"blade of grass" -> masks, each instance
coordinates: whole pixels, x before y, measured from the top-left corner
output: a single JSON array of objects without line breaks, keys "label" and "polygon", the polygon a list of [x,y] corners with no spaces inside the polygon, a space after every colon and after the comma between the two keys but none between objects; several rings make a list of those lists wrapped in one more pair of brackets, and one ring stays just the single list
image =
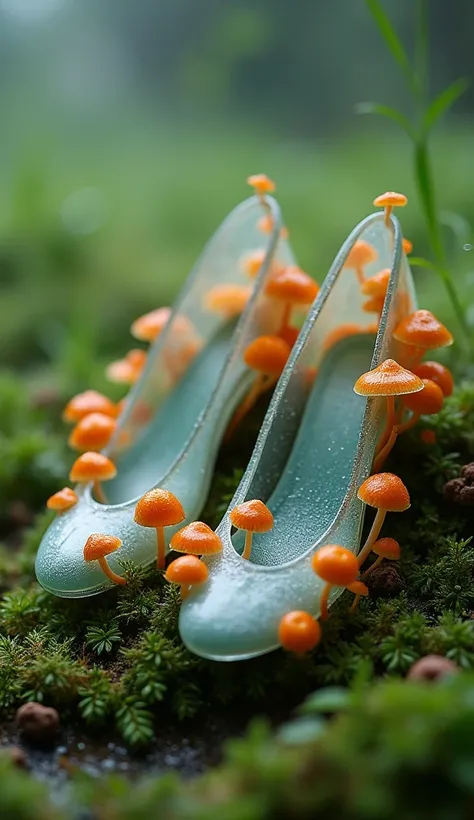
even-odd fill
[{"label": "blade of grass", "polygon": [[400,128],[406,132],[409,137],[413,140],[415,136],[411,123],[405,115],[392,107],[376,103],[368,102],[365,102],[355,105],[355,112],[359,114],[376,114],[382,116],[391,120],[398,124]]},{"label": "blade of grass", "polygon": [[407,82],[413,93],[417,94],[417,86],[413,69],[407,54],[388,16],[379,0],[365,0],[367,6],[392,56],[398,64]]},{"label": "blade of grass", "polygon": [[422,105],[426,98],[428,91],[429,60],[428,37],[428,0],[418,0],[417,7],[417,20],[414,59],[414,70],[419,97]]},{"label": "blade of grass", "polygon": [[424,115],[422,122],[422,128],[426,134],[431,130],[437,121],[465,92],[471,84],[467,78],[461,78],[455,81],[442,92],[439,95],[430,105]]}]

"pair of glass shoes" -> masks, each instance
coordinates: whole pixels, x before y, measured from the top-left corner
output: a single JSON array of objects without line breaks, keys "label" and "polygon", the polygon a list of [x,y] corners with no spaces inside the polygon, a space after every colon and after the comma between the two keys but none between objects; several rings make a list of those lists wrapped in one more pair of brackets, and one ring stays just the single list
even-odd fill
[{"label": "pair of glass shoes", "polygon": [[[358,497],[358,487],[368,478],[385,419],[385,402],[379,398],[363,398],[352,390],[359,375],[389,358],[401,359],[392,333],[396,325],[416,308],[412,277],[402,245],[401,227],[396,219],[378,212],[364,219],[344,242],[303,322],[275,388],[252,455],[232,501],[216,532],[222,541],[222,552],[206,559],[208,582],[192,588],[182,605],[179,625],[183,642],[197,655],[220,661],[246,659],[278,648],[278,627],[284,613],[299,609],[317,615],[323,582],[311,569],[312,556],[324,545],[341,544],[358,553],[365,506]],[[35,563],[39,584],[56,596],[79,598],[98,594],[113,586],[96,561],[85,561],[83,548],[91,533],[104,533],[122,540],[121,549],[108,556],[108,567],[120,574],[123,559],[142,566],[156,560],[156,532],[133,521],[138,499],[153,486],[169,490],[181,501],[186,520],[166,530],[167,540],[184,525],[199,518],[209,489],[218,450],[237,411],[258,377],[243,357],[253,339],[277,334],[288,317],[290,305],[268,294],[268,283],[276,270],[296,264],[275,199],[256,195],[235,208],[211,239],[187,281],[161,333],[150,347],[143,372],[131,389],[106,453],[117,464],[117,476],[106,484],[107,504],[95,500],[92,483],[77,489],[78,502],[54,520],[42,540]],[[244,533],[231,527],[230,510],[249,499],[263,499],[275,518],[272,529],[254,536],[250,560],[243,559]],[[362,276],[367,279],[388,268],[389,282],[376,323],[368,313],[361,290],[359,265],[366,263]],[[354,262],[354,247],[370,249],[367,258]],[[329,599],[331,604],[342,590],[334,588]],[[259,270],[254,280],[246,278],[246,272]]]}]

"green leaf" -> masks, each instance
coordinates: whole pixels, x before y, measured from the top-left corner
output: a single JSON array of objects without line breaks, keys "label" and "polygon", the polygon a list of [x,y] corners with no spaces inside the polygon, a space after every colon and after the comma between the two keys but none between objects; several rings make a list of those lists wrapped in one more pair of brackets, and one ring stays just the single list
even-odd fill
[{"label": "green leaf", "polygon": [[423,118],[422,127],[426,133],[430,131],[438,120],[466,91],[470,84],[468,78],[460,78],[454,82],[443,91],[439,95],[430,105]]},{"label": "green leaf", "polygon": [[367,6],[392,56],[398,64],[408,84],[415,94],[417,90],[415,76],[408,56],[388,16],[379,0],[365,0]]},{"label": "green leaf", "polygon": [[309,717],[305,716],[282,725],[279,729],[277,734],[278,740],[288,745],[294,746],[307,744],[314,741],[321,736],[326,727],[325,721],[320,717]]},{"label": "green leaf", "polygon": [[381,104],[369,102],[363,102],[355,105],[355,112],[358,114],[376,114],[389,119],[397,123],[408,135],[412,139],[414,139],[414,133],[413,128],[407,117],[397,110],[389,106]]},{"label": "green leaf", "polygon": [[298,709],[300,714],[323,713],[331,713],[343,711],[348,707],[351,697],[351,692],[343,687],[334,686],[325,688],[317,691],[310,695]]},{"label": "green leaf", "polygon": [[411,267],[419,267],[431,270],[437,272],[436,266],[428,260],[424,258],[420,257],[415,257],[409,256],[408,260]]}]

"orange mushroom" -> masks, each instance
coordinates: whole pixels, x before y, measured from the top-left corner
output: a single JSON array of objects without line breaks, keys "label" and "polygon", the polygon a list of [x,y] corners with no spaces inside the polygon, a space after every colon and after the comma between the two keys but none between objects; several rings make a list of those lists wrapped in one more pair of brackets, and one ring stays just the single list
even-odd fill
[{"label": "orange mushroom", "polygon": [[204,297],[204,305],[210,312],[222,314],[227,320],[235,317],[242,313],[246,306],[251,294],[252,290],[251,286],[240,285],[236,284],[222,284],[214,287],[207,292]]},{"label": "orange mushroom", "polygon": [[145,314],[134,321],[131,327],[131,334],[140,341],[152,343],[158,337],[167,323],[171,315],[171,308],[167,307],[161,307]]},{"label": "orange mushroom", "polygon": [[134,518],[135,522],[141,526],[156,529],[157,537],[157,568],[164,569],[165,564],[165,552],[166,548],[164,530],[167,526],[175,526],[185,519],[185,513],[181,504],[175,495],[166,489],[154,488],[143,495],[136,505]]},{"label": "orange mushroom", "polygon": [[433,430],[425,429],[420,434],[420,438],[423,443],[429,446],[436,444],[436,435]]},{"label": "orange mushroom", "polygon": [[299,328],[289,325],[281,328],[278,335],[292,348],[296,342],[298,338],[299,334]]},{"label": "orange mushroom", "polygon": [[313,279],[296,265],[293,265],[286,268],[276,275],[270,278],[265,288],[266,295],[278,299],[284,303],[284,312],[281,327],[284,328],[291,324],[291,312],[293,307],[297,305],[307,307],[312,304],[319,291],[319,287]]},{"label": "orange mushroom", "polygon": [[281,618],[278,629],[278,639],[283,649],[299,654],[303,654],[315,648],[319,643],[321,639],[321,628],[318,622],[308,612],[295,610],[287,613]]},{"label": "orange mushroom", "polygon": [[252,543],[254,533],[261,533],[270,531],[273,527],[274,523],[273,515],[266,505],[260,499],[252,499],[236,506],[230,513],[229,518],[235,528],[246,531],[246,535],[244,549],[242,553],[242,558],[249,560],[251,555]]},{"label": "orange mushroom", "polygon": [[358,564],[361,565],[369,554],[379,534],[386,516],[387,512],[402,512],[410,508],[410,497],[406,486],[399,477],[391,473],[378,473],[367,478],[359,488],[357,496],[364,504],[376,508],[377,512],[367,539],[358,556]]},{"label": "orange mushroom", "polygon": [[116,420],[101,413],[91,413],[81,419],[74,428],[69,437],[68,442],[73,449],[84,452],[88,450],[100,450],[107,446],[111,438],[117,427]]},{"label": "orange mushroom", "polygon": [[228,439],[242,419],[253,406],[261,394],[276,382],[285,366],[291,351],[289,344],[282,337],[269,335],[257,337],[249,344],[244,353],[244,362],[252,369],[259,372],[245,399],[237,409],[226,433]]},{"label": "orange mushroom", "polygon": [[67,404],[63,412],[63,421],[70,423],[76,423],[90,413],[100,413],[115,418],[118,414],[118,406],[104,395],[94,390],[88,390],[74,396]]},{"label": "orange mushroom", "polygon": [[247,178],[247,184],[253,188],[256,195],[263,199],[265,194],[272,193],[276,190],[276,184],[265,174],[262,173],[258,174],[252,175]]},{"label": "orange mushroom", "polygon": [[353,614],[357,608],[360,598],[368,596],[369,592],[368,588],[361,580],[356,580],[351,584],[347,586],[348,591],[354,593],[355,597],[353,602],[349,610],[349,614]]},{"label": "orange mushroom", "polygon": [[190,555],[198,555],[207,556],[216,554],[222,551],[222,542],[218,535],[206,524],[200,521],[194,521],[182,528],[172,536],[170,543],[170,548],[175,551],[184,553]]},{"label": "orange mushroom", "polygon": [[[387,404],[386,423],[380,440],[379,449],[383,449],[384,445],[391,436],[395,423],[395,397],[412,393],[423,390],[423,383],[421,379],[410,371],[402,367],[394,359],[386,359],[377,367],[361,375],[354,385],[354,392],[359,395],[367,397],[386,397]],[[393,440],[392,446],[396,442]]]},{"label": "orange mushroom", "polygon": [[107,563],[106,556],[116,551],[122,545],[122,541],[117,537],[100,533],[95,533],[90,535],[85,544],[83,553],[85,562],[89,562],[97,560],[102,570],[107,577],[115,583],[121,585],[126,585],[126,579],[113,571]]},{"label": "orange mushroom", "polygon": [[117,475],[117,470],[115,464],[103,454],[92,451],[84,453],[77,458],[72,467],[69,477],[72,482],[83,484],[94,482],[94,490],[97,498],[103,503],[107,503],[101,486],[101,482],[111,480]]},{"label": "orange mushroom", "polygon": [[454,340],[452,335],[444,325],[428,310],[419,309],[406,317],[396,326],[393,336],[396,340],[407,346],[410,350],[412,362],[412,366],[417,365],[427,350],[432,350],[451,345]]},{"label": "orange mushroom", "polygon": [[433,361],[424,361],[414,369],[414,373],[422,379],[429,379],[439,386],[445,397],[449,397],[452,393],[454,388],[454,382],[452,374],[450,370],[439,362]]},{"label": "orange mushroom", "polygon": [[364,281],[361,286],[361,293],[372,298],[381,299],[383,304],[386,294],[389,281],[390,280],[391,270],[388,268],[382,270],[373,276]]},{"label": "orange mushroom", "polygon": [[74,490],[68,487],[65,487],[54,494],[47,500],[46,505],[48,509],[53,510],[58,513],[64,512],[73,507],[78,502],[78,497]]},{"label": "orange mushroom", "polygon": [[348,337],[366,333],[371,331],[358,323],[345,323],[328,332],[323,342],[323,350],[326,351],[333,347],[339,342]]},{"label": "orange mushroom", "polygon": [[354,269],[360,285],[362,285],[365,281],[364,267],[377,259],[378,253],[374,247],[364,240],[357,240],[354,244],[350,251],[344,264],[344,268],[349,268]]},{"label": "orange mushroom", "polygon": [[409,240],[405,238],[402,239],[402,244],[403,250],[406,255],[408,255],[412,252],[413,248],[413,243]]},{"label": "orange mushroom", "polygon": [[115,361],[108,365],[106,369],[106,375],[109,380],[115,383],[130,385],[134,384],[139,378],[146,363],[146,352],[141,349],[131,349],[123,359]]},{"label": "orange mushroom", "polygon": [[[268,234],[272,233],[274,226],[274,222],[273,218],[270,214],[266,214],[257,220],[257,229],[263,233]],[[283,225],[280,231],[280,237],[283,239],[287,239],[289,235],[288,229]]]},{"label": "orange mushroom", "polygon": [[401,552],[399,543],[394,538],[386,537],[377,540],[372,547],[372,551],[378,556],[376,560],[366,571],[363,576],[365,578],[375,569],[381,564],[384,559],[395,561],[400,559]]},{"label": "orange mushroom", "polygon": [[321,547],[312,558],[311,565],[313,570],[325,583],[321,595],[320,601],[321,619],[326,620],[328,616],[328,598],[333,586],[346,587],[351,584],[357,579],[359,572],[359,563],[354,553],[340,545],[327,545]]},{"label": "orange mushroom", "polygon": [[444,396],[442,390],[436,383],[429,379],[422,379],[424,387],[420,392],[411,396],[405,396],[402,400],[404,406],[412,412],[411,417],[403,424],[398,426],[398,430],[399,434],[411,429],[418,421],[422,415],[432,415],[438,413],[442,408],[444,401]]},{"label": "orange mushroom", "polygon": [[379,320],[383,310],[384,305],[385,297],[376,297],[374,296],[363,302],[362,307],[363,311],[369,313],[378,313]]},{"label": "orange mushroom", "polygon": [[390,218],[393,207],[405,207],[408,201],[407,197],[403,194],[392,191],[388,191],[374,199],[373,204],[376,207],[383,207],[385,210],[385,225],[388,227],[390,223]]},{"label": "orange mushroom", "polygon": [[206,564],[194,555],[184,555],[170,563],[167,569],[164,577],[168,582],[180,585],[181,599],[186,598],[192,586],[200,585],[206,582],[208,578],[208,570]]}]

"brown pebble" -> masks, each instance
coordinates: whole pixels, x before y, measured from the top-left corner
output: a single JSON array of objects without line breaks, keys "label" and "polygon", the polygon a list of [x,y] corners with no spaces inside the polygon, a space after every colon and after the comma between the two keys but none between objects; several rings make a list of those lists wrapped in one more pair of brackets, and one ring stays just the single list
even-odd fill
[{"label": "brown pebble", "polygon": [[443,656],[432,654],[420,659],[414,663],[407,674],[407,678],[413,680],[436,681],[457,673],[458,667],[454,662]]},{"label": "brown pebble", "polygon": [[460,475],[467,485],[471,485],[474,484],[474,462],[464,465],[461,470]]},{"label": "brown pebble", "polygon": [[465,486],[460,490],[459,497],[459,503],[464,506],[474,506],[474,486]]},{"label": "brown pebble", "polygon": [[37,702],[29,702],[20,707],[16,714],[16,723],[21,734],[29,741],[33,743],[42,744],[53,742],[59,729],[60,723],[60,719],[57,710],[51,707],[47,707]]},{"label": "brown pebble", "polygon": [[367,575],[366,582],[371,594],[382,596],[394,595],[401,591],[404,587],[404,582],[399,573],[398,569],[392,564],[387,563],[375,569]]},{"label": "brown pebble", "polygon": [[465,481],[461,478],[454,478],[444,484],[443,491],[443,495],[445,500],[450,503],[459,503],[460,495],[461,491],[465,488]]}]

